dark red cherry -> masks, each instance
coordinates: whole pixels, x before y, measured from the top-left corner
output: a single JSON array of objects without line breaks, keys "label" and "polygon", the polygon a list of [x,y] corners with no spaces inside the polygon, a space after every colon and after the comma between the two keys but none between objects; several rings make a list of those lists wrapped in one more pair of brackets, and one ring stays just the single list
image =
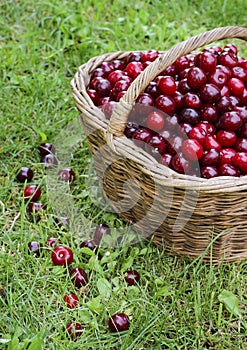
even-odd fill
[{"label": "dark red cherry", "polygon": [[200,143],[196,140],[190,139],[188,139],[184,141],[181,148],[184,155],[187,159],[192,160],[197,160],[201,158],[203,154],[203,148]]},{"label": "dark red cherry", "polygon": [[172,157],[171,164],[172,169],[179,173],[184,174],[188,174],[188,173],[190,169],[190,162],[180,153],[181,154],[176,154]]},{"label": "dark red cherry", "polygon": [[34,175],[32,170],[30,168],[26,167],[21,167],[21,168],[18,173],[16,178],[19,182],[24,183],[25,181],[29,182],[33,179],[33,175]]},{"label": "dark red cherry", "polygon": [[51,254],[51,258],[54,265],[64,266],[69,265],[73,262],[73,253],[71,249],[65,246],[55,246]]},{"label": "dark red cherry", "polygon": [[211,149],[204,151],[202,156],[200,160],[200,164],[203,166],[218,166],[220,162],[220,152],[215,149]]},{"label": "dark red cherry", "polygon": [[40,246],[39,242],[35,241],[32,241],[28,243],[28,249],[30,254],[31,252],[34,256],[39,257],[40,255]]},{"label": "dark red cherry", "polygon": [[163,113],[162,112],[154,111],[150,113],[149,113],[147,118],[147,122],[146,123],[148,128],[154,131],[159,131],[163,129],[165,121],[165,117]]},{"label": "dark red cherry", "polygon": [[217,120],[218,116],[218,112],[216,107],[214,105],[208,104],[206,104],[202,106],[200,110],[201,118],[204,121],[208,121],[209,123],[213,123]]},{"label": "dark red cherry", "polygon": [[46,155],[41,158],[41,164],[43,164],[47,167],[53,166],[54,165],[58,165],[58,161],[55,155],[51,153]]},{"label": "dark red cherry", "polygon": [[64,169],[60,169],[58,173],[58,178],[60,181],[67,182],[72,183],[70,182],[74,181],[76,176],[74,171],[70,168],[62,168]]},{"label": "dark red cherry", "polygon": [[197,124],[201,121],[201,117],[198,111],[193,108],[183,108],[180,113],[180,121],[183,123],[188,123],[192,125],[193,126]]},{"label": "dark red cherry", "polygon": [[238,138],[235,144],[234,145],[234,149],[238,152],[247,152],[247,138]]},{"label": "dark red cherry", "polygon": [[209,179],[210,178],[216,177],[218,176],[218,172],[217,167],[213,166],[205,166],[201,168],[201,177]]},{"label": "dark red cherry", "polygon": [[222,147],[231,147],[235,144],[237,140],[237,136],[235,132],[234,131],[220,130],[217,133],[216,138],[219,143]]},{"label": "dark red cherry", "polygon": [[200,53],[198,57],[199,59],[199,67],[205,72],[211,72],[215,70],[217,63],[217,58],[215,54],[211,52],[203,51],[205,52]]},{"label": "dark red cherry", "polygon": [[236,168],[245,173],[247,172],[247,152],[237,152],[233,158],[232,161],[232,163]]},{"label": "dark red cherry", "polygon": [[65,295],[63,299],[64,299],[65,302],[67,307],[71,309],[77,308],[79,304],[78,302],[79,300],[77,296],[76,295],[72,293],[69,293]]},{"label": "dark red cherry", "polygon": [[143,64],[141,62],[137,62],[133,61],[129,63],[128,64],[125,69],[125,72],[127,72],[128,76],[132,78],[134,80],[144,69]]},{"label": "dark red cherry", "polygon": [[54,247],[56,245],[61,243],[58,238],[54,237],[49,237],[48,239],[47,237],[46,244],[48,247]]},{"label": "dark red cherry", "polygon": [[24,198],[26,201],[30,200],[35,202],[38,201],[41,195],[41,190],[39,186],[37,185],[33,184],[31,185],[27,185],[24,190]]},{"label": "dark red cherry", "polygon": [[224,163],[228,164],[232,164],[233,158],[235,156],[236,152],[234,149],[230,148],[225,148],[220,151],[220,164],[224,164]]},{"label": "dark red cherry", "polygon": [[157,97],[155,103],[156,108],[157,108],[169,115],[172,115],[175,111],[175,104],[172,98],[173,97],[162,95],[161,95]]},{"label": "dark red cherry", "polygon": [[133,133],[132,138],[135,144],[140,147],[145,147],[145,143],[148,143],[152,136],[153,135],[151,130],[146,128],[139,128]]},{"label": "dark red cherry", "polygon": [[97,245],[95,243],[93,239],[89,239],[84,241],[80,244],[80,248],[88,248],[93,251],[95,251],[97,249]]},{"label": "dark red cherry", "polygon": [[88,281],[88,278],[86,273],[83,269],[79,267],[74,267],[76,268],[71,269],[70,273],[72,281],[77,288],[80,288],[87,285]]},{"label": "dark red cherry", "polygon": [[41,213],[43,209],[44,210],[46,209],[46,205],[42,203],[38,202],[30,202],[28,206],[28,211],[30,214],[34,214]]},{"label": "dark red cherry", "polygon": [[81,324],[78,322],[70,322],[66,324],[66,331],[69,337],[73,340],[75,340],[81,336],[83,332],[83,328]]},{"label": "dark red cherry", "polygon": [[104,235],[108,234],[108,236],[111,232],[111,231],[110,227],[107,224],[103,223],[100,224],[96,226],[94,235],[93,239],[96,245],[99,245]]},{"label": "dark red cherry", "polygon": [[48,154],[55,154],[55,146],[53,144],[49,143],[43,143],[39,146],[38,150],[39,149],[40,156],[44,156]]},{"label": "dark red cherry", "polygon": [[135,285],[134,284],[139,282],[140,278],[140,277],[139,273],[135,270],[129,270],[124,274],[126,274],[125,279],[125,280],[129,286]]},{"label": "dark red cherry", "polygon": [[108,325],[111,331],[114,332],[121,332],[129,329],[130,325],[129,319],[128,318],[126,314],[122,313],[116,313],[109,318]]},{"label": "dark red cherry", "polygon": [[172,155],[168,153],[164,153],[161,158],[160,161],[160,163],[168,167],[172,166],[171,165]]},{"label": "dark red cherry", "polygon": [[219,176],[233,176],[238,177],[239,175],[239,170],[238,172],[237,168],[230,164],[225,164],[227,163],[223,164],[218,168],[218,172]]},{"label": "dark red cherry", "polygon": [[215,85],[211,83],[207,83],[200,88],[199,93],[201,98],[204,103],[211,104],[216,103],[221,97],[221,92],[219,88]]},{"label": "dark red cherry", "polygon": [[193,89],[198,89],[205,84],[207,79],[206,75],[203,70],[198,67],[191,67],[189,71],[187,77],[187,81],[189,86]]},{"label": "dark red cherry", "polygon": [[110,101],[102,105],[102,110],[106,118],[107,119],[109,120],[111,116],[116,105],[116,101]]},{"label": "dark red cherry", "polygon": [[158,89],[165,95],[173,95],[176,91],[177,89],[175,81],[173,77],[169,76],[164,76],[162,77],[161,77],[158,83]]},{"label": "dark red cherry", "polygon": [[242,125],[242,120],[239,113],[235,111],[229,111],[231,112],[226,112],[221,116],[220,121],[220,125],[222,129],[232,131],[238,130]]}]

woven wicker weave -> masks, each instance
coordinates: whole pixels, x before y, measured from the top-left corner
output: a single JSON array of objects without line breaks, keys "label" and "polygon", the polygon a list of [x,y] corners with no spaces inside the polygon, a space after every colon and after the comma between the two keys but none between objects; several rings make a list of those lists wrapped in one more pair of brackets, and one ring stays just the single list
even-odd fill
[{"label": "woven wicker weave", "polygon": [[[90,147],[94,156],[94,165],[103,185],[104,192],[116,212],[136,229],[145,236],[152,235],[156,244],[164,244],[170,254],[183,254],[194,258],[204,254],[204,261],[211,259],[215,264],[222,260],[229,261],[240,260],[247,257],[247,176],[239,177],[220,177],[208,179],[176,173],[169,168],[157,162],[153,157],[137,146],[123,135],[129,113],[137,97],[155,77],[178,58],[208,44],[224,39],[236,38],[247,40],[247,29],[229,26],[215,29],[193,37],[176,45],[161,55],[136,78],[115,108],[109,122],[101,110],[95,106],[86,91],[92,71],[104,61],[111,61],[115,59],[124,59],[130,52],[108,53],[91,59],[80,67],[71,83],[72,93],[88,138]],[[130,191],[126,191],[126,182],[133,185]],[[207,249],[210,244],[211,249]]]}]

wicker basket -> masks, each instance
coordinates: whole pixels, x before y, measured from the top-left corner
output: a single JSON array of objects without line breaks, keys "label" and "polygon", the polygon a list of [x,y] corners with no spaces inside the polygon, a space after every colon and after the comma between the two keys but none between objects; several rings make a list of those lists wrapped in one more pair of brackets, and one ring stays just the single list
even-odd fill
[{"label": "wicker basket", "polygon": [[[105,194],[114,210],[135,229],[146,237],[152,235],[155,243],[164,245],[169,253],[174,255],[181,254],[195,258],[203,255],[204,261],[211,261],[217,263],[223,260],[228,261],[240,260],[247,257],[247,176],[238,177],[221,177],[206,179],[177,173],[156,161],[152,156],[138,147],[123,134],[129,114],[137,97],[155,77],[178,58],[199,48],[219,40],[233,38],[247,40],[247,29],[239,27],[228,26],[212,30],[193,37],[176,45],[169,50],[164,52],[135,79],[124,96],[116,106],[109,122],[101,110],[95,106],[86,91],[92,71],[104,61],[111,61],[115,59],[124,59],[130,52],[119,52],[106,54],[93,58],[80,67],[71,83],[72,93],[82,121],[94,158],[94,164]],[[126,183],[131,187],[128,191]]]}]

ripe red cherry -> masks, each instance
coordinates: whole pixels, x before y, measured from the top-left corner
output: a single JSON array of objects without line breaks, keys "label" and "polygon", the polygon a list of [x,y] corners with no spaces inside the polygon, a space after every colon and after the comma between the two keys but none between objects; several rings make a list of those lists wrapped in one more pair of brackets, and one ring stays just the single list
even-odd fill
[{"label": "ripe red cherry", "polygon": [[239,66],[237,66],[232,68],[232,76],[239,79],[244,83],[246,83],[247,81],[247,70]]},{"label": "ripe red cherry", "polygon": [[46,244],[48,247],[52,247],[56,245],[58,242],[59,244],[59,242],[58,238],[53,237],[49,237],[48,239],[47,237]]},{"label": "ripe red cherry", "polygon": [[139,127],[139,124],[138,124],[134,122],[127,122],[126,127],[124,133],[125,134],[127,138],[132,138],[133,135],[135,131],[137,131]]},{"label": "ripe red cherry", "polygon": [[135,270],[129,270],[127,271],[126,272],[125,281],[126,281],[129,286],[135,285],[134,284],[139,282],[140,278],[140,277],[139,273]]},{"label": "ripe red cherry", "polygon": [[64,300],[68,308],[73,309],[77,307],[78,307],[78,300],[79,300],[77,296],[76,295],[72,293],[69,293],[64,296]]},{"label": "ripe red cherry", "polygon": [[175,68],[177,73],[179,73],[185,69],[190,67],[191,66],[191,62],[189,58],[190,57],[185,56],[181,56],[183,57],[178,58],[174,63]]},{"label": "ripe red cherry", "polygon": [[213,123],[217,120],[218,116],[218,112],[216,107],[214,105],[208,104],[206,104],[202,106],[200,110],[201,115],[201,119],[204,121],[208,121],[209,123]]},{"label": "ripe red cherry", "polygon": [[202,156],[200,160],[200,164],[203,166],[218,166],[220,162],[220,152],[215,149],[211,149],[204,151]]},{"label": "ripe red cherry", "polygon": [[55,148],[53,144],[49,143],[44,143],[40,144],[40,145],[38,149],[40,154],[40,156],[44,156],[48,154],[55,154]]},{"label": "ripe red cherry", "polygon": [[237,168],[241,171],[245,173],[247,172],[247,152],[237,152],[233,158],[232,163]]},{"label": "ripe red cherry", "polygon": [[86,273],[82,268],[78,267],[74,268],[70,271],[71,278],[74,284],[77,288],[80,288],[87,285],[88,281],[88,278]]},{"label": "ripe red cherry", "polygon": [[156,111],[150,112],[147,118],[147,127],[152,130],[155,131],[161,131],[164,126],[165,118],[163,113]]},{"label": "ripe red cherry", "polygon": [[58,165],[58,161],[54,154],[51,153],[46,155],[41,158],[41,163],[45,165],[47,167],[53,166],[54,165]]},{"label": "ripe red cherry", "polygon": [[28,211],[30,214],[34,214],[41,213],[43,209],[44,210],[46,209],[46,205],[42,204],[44,203],[36,202],[30,202],[28,206]]},{"label": "ripe red cherry", "polygon": [[234,149],[238,152],[247,152],[247,138],[238,138],[235,144],[234,145]]},{"label": "ripe red cherry", "polygon": [[199,112],[193,108],[183,108],[180,113],[180,121],[183,123],[188,123],[194,126],[194,125],[198,124],[201,120],[201,118]]},{"label": "ripe red cherry", "polygon": [[71,249],[65,246],[55,246],[51,254],[51,258],[54,265],[64,266],[69,265],[73,262],[73,253]]},{"label": "ripe red cherry", "polygon": [[32,184],[34,185],[29,185],[25,187],[24,192],[24,198],[26,201],[31,200],[36,202],[37,201],[38,201],[41,195],[41,191],[40,186]]},{"label": "ripe red cherry", "polygon": [[141,62],[145,62],[147,61],[152,62],[158,57],[159,53],[157,50],[155,50],[151,49],[153,50],[148,50],[148,51],[143,53],[141,57]]},{"label": "ripe red cherry", "polygon": [[39,242],[35,241],[32,241],[28,243],[28,246],[29,252],[34,254],[34,256],[39,257],[40,255],[40,246]]},{"label": "ripe red cherry", "polygon": [[230,148],[225,148],[220,151],[220,164],[224,164],[224,163],[228,164],[232,164],[233,158],[235,156],[236,152],[234,149]]},{"label": "ripe red cherry", "polygon": [[166,149],[166,143],[164,138],[160,135],[153,135],[149,142],[145,145],[145,149],[147,152],[155,157],[155,159],[160,160],[161,155],[165,153]]},{"label": "ripe red cherry", "polygon": [[176,91],[177,89],[175,81],[173,77],[169,76],[164,76],[163,78],[162,76],[158,83],[158,87],[163,94],[168,95],[173,95]]},{"label": "ripe red cherry", "polygon": [[216,70],[209,73],[207,77],[207,82],[215,85],[221,89],[226,84],[227,80],[227,76],[220,68],[216,68]]},{"label": "ripe red cherry", "polygon": [[26,167],[21,167],[21,168],[18,173],[17,176],[17,180],[20,182],[24,183],[25,181],[30,182],[33,178],[33,172],[30,168]]},{"label": "ripe red cherry", "polygon": [[200,88],[199,93],[201,98],[204,103],[212,104],[217,102],[221,97],[221,93],[219,88],[215,85],[211,83],[207,83]]},{"label": "ripe red cherry", "polygon": [[222,129],[232,131],[238,130],[242,125],[242,120],[238,112],[234,111],[229,111],[231,112],[226,112],[221,116],[220,121],[220,125]]},{"label": "ripe red cherry", "polygon": [[72,340],[75,340],[81,336],[83,332],[83,328],[81,324],[78,322],[70,322],[66,324],[66,331],[69,336]]},{"label": "ripe red cherry", "polygon": [[137,62],[133,61],[126,66],[125,71],[127,72],[128,76],[132,78],[134,80],[144,69],[144,68],[141,62]]},{"label": "ripe red cherry", "polygon": [[203,70],[198,67],[192,67],[188,72],[187,79],[188,85],[193,89],[198,89],[205,84],[207,79],[206,75]]},{"label": "ripe red cherry", "polygon": [[162,111],[169,115],[171,115],[174,113],[175,109],[175,104],[173,100],[170,96],[161,95],[157,97],[155,102],[155,106]]},{"label": "ripe red cherry", "polygon": [[226,66],[230,68],[237,66],[238,62],[236,57],[230,53],[225,51],[226,52],[222,52],[218,57],[218,64],[221,65]]},{"label": "ripe red cherry", "polygon": [[214,149],[218,151],[222,150],[221,149],[221,145],[220,144],[214,136],[210,135],[209,135],[207,136],[206,137],[204,143],[204,148],[205,150]]},{"label": "ripe red cherry", "polygon": [[192,108],[197,109],[201,107],[202,106],[202,102],[200,98],[197,94],[190,92],[189,92],[184,95],[183,102],[184,107]]},{"label": "ripe red cherry", "polygon": [[160,161],[160,163],[168,167],[172,166],[171,165],[172,155],[168,153],[164,153],[161,158]]},{"label": "ripe red cherry", "polygon": [[220,130],[217,133],[216,138],[219,143],[222,147],[232,147],[235,143],[237,139],[237,136],[235,132],[234,131]]},{"label": "ripe red cherry", "polygon": [[88,248],[93,251],[95,251],[97,248],[97,246],[94,241],[95,240],[89,239],[84,241],[80,244],[80,248]]},{"label": "ripe red cherry", "polygon": [[216,177],[218,176],[218,172],[217,167],[213,166],[205,166],[201,168],[201,177],[209,179],[210,178]]},{"label": "ripe red cherry", "polygon": [[192,128],[189,133],[189,138],[192,139],[197,140],[202,146],[204,145],[205,139],[207,135],[205,131],[201,128],[197,126],[196,126]]},{"label": "ripe red cherry", "polygon": [[95,89],[97,93],[99,96],[100,97],[108,96],[111,90],[111,83],[106,79],[100,79],[95,85]]},{"label": "ripe red cherry", "polygon": [[128,318],[126,314],[122,313],[116,313],[110,317],[108,323],[109,327],[112,332],[121,332],[129,329],[130,325],[130,323]]},{"label": "ripe red cherry", "polygon": [[233,176],[237,177],[239,176],[239,172],[233,165],[225,163],[226,164],[222,164],[218,169],[218,172],[219,176]]},{"label": "ripe red cherry", "polygon": [[65,169],[60,169],[58,173],[58,178],[60,181],[69,182],[69,183],[75,180],[75,172],[70,168],[63,168]]},{"label": "ripe red cherry", "polygon": [[109,82],[110,82],[112,86],[114,86],[116,82],[122,78],[124,75],[125,77],[127,73],[121,70],[116,70],[112,72],[111,72],[108,77],[109,78],[107,78]]},{"label": "ripe red cherry", "polygon": [[145,147],[145,143],[149,142],[152,136],[153,135],[151,130],[146,128],[139,128],[134,132],[132,136],[134,143],[138,146],[143,148]]},{"label": "ripe red cherry", "polygon": [[235,96],[241,96],[243,93],[245,87],[244,83],[240,79],[233,77],[228,80],[227,85],[231,93]]},{"label": "ripe red cherry", "polygon": [[93,239],[96,245],[99,245],[101,241],[103,236],[111,233],[111,229],[110,228],[107,224],[103,223],[100,224],[96,226],[94,235]]},{"label": "ripe red cherry", "polygon": [[205,72],[211,72],[215,70],[217,63],[217,59],[215,54],[211,52],[205,51],[199,54],[197,60],[199,64],[199,67]]},{"label": "ripe red cherry", "polygon": [[95,89],[87,89],[86,91],[89,96],[93,102],[94,104],[94,105],[98,106],[99,102],[99,96],[96,91]]},{"label": "ripe red cherry", "polygon": [[172,169],[179,173],[184,174],[188,174],[188,172],[190,169],[190,162],[181,154],[176,154],[172,157],[171,164]]},{"label": "ripe red cherry", "polygon": [[201,158],[203,154],[203,148],[200,143],[196,140],[190,139],[186,140],[185,140],[182,145],[182,151],[185,157],[191,160],[197,160]]}]

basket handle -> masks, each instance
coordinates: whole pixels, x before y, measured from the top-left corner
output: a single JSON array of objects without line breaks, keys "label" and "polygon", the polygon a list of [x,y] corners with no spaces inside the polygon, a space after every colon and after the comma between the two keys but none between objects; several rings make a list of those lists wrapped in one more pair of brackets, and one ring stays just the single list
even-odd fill
[{"label": "basket handle", "polygon": [[189,39],[177,44],[160,56],[145,69],[134,81],[116,106],[110,119],[107,130],[108,136],[122,136],[124,132],[129,114],[133,106],[134,102],[140,94],[158,74],[170,65],[178,58],[191,52],[203,46],[219,40],[234,38],[238,38],[247,41],[247,28],[235,26],[227,26],[214,29],[192,37]]}]

